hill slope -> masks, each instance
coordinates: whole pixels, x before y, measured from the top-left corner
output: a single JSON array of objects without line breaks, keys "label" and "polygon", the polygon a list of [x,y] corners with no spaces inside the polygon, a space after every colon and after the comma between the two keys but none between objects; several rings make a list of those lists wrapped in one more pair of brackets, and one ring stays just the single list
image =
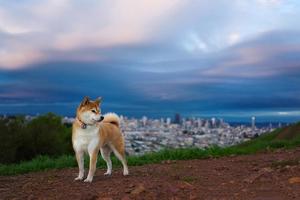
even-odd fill
[{"label": "hill slope", "polygon": [[123,177],[121,168],[114,170],[113,175],[108,177],[102,174],[106,171],[102,169],[97,169],[95,178],[91,184],[82,182],[73,182],[77,172],[76,168],[50,170],[45,172],[36,172],[23,175],[13,176],[0,176],[0,199],[93,199],[104,199],[108,200],[115,199],[212,199],[275,199],[300,199],[300,167],[299,163],[300,153],[300,148],[290,150],[278,150],[275,152],[268,152],[250,155],[225,157],[216,159],[215,158],[180,161],[169,161],[157,164],[152,164],[141,166],[130,167],[130,176]]},{"label": "hill slope", "polygon": [[298,123],[297,123],[293,125],[282,128],[278,134],[277,133],[276,139],[286,140],[290,140],[295,139],[300,137],[300,122]]}]

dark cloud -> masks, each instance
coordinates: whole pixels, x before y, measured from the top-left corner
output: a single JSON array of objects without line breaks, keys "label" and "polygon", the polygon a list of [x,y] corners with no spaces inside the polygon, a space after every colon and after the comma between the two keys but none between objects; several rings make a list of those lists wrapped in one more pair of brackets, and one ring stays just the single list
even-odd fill
[{"label": "dark cloud", "polygon": [[[123,1],[107,2],[101,9],[97,1],[92,6],[87,4],[84,12],[80,12],[80,3],[70,4],[66,1],[57,1],[55,5],[48,1],[28,8],[18,16],[15,11],[21,11],[17,4],[7,7],[3,15],[8,19],[3,26],[0,15],[0,55],[4,55],[0,60],[0,113],[39,113],[51,111],[72,116],[76,107],[83,97],[87,95],[93,97],[104,96],[103,111],[112,111],[131,116],[170,116],[177,112],[187,115],[215,115],[223,116],[233,113],[242,113],[278,116],[280,111],[297,113],[300,109],[300,33],[292,16],[296,19],[299,14],[295,9],[299,5],[288,3],[266,3],[266,1],[235,1],[231,3],[222,0],[217,3],[206,1],[187,3],[175,3],[167,1],[154,4],[147,2],[148,11],[138,10],[138,15],[129,15]],[[120,13],[116,13],[112,5],[120,7]],[[143,2],[135,8],[144,8]],[[123,16],[122,20],[116,20],[119,15]],[[99,18],[99,13],[108,17]],[[59,17],[66,20],[53,20]]]}]

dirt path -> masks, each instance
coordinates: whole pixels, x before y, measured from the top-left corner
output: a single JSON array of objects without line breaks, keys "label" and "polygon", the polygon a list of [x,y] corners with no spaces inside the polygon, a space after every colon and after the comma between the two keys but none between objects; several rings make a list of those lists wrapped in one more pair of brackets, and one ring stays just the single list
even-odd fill
[{"label": "dirt path", "polygon": [[263,153],[255,155],[245,156],[238,156],[215,159],[195,160],[168,162],[137,167],[130,167],[130,175],[126,177],[121,176],[121,169],[115,169],[112,176],[108,177],[103,176],[104,170],[98,168],[96,175],[92,184],[73,181],[78,169],[51,170],[46,172],[39,172],[16,176],[0,177],[0,199],[103,199],[107,200],[116,199],[188,199],[252,199],[257,200],[296,199],[300,199],[300,165],[298,161],[300,158],[300,148],[292,150],[286,151],[280,151],[273,153]]}]

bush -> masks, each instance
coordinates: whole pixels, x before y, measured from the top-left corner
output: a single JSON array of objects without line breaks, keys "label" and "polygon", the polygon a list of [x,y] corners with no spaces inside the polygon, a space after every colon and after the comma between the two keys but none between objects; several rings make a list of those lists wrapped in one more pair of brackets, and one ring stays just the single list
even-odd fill
[{"label": "bush", "polygon": [[17,152],[18,143],[19,137],[23,128],[24,124],[24,119],[22,118],[17,118],[12,120],[8,119],[1,119],[0,122],[0,131],[1,129],[0,135],[0,139],[1,143],[0,148],[0,163],[10,163],[15,161],[15,159]]},{"label": "bush", "polygon": [[38,117],[28,122],[22,117],[0,119],[0,139],[1,143],[0,150],[0,163],[14,163],[19,162],[25,160],[29,160],[39,155],[43,155],[56,156],[73,152],[72,151],[71,140],[71,128],[68,128],[61,123],[61,118],[51,113]]}]

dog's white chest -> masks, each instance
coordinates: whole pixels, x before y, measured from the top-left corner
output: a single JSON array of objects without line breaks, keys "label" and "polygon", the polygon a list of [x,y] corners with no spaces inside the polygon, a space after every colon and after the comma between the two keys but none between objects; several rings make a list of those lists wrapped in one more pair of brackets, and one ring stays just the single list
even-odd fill
[{"label": "dog's white chest", "polygon": [[75,137],[73,141],[73,145],[75,149],[76,150],[83,151],[87,151],[92,150],[98,146],[99,142],[99,127],[95,126],[89,126],[85,129],[77,129],[76,132]]}]

